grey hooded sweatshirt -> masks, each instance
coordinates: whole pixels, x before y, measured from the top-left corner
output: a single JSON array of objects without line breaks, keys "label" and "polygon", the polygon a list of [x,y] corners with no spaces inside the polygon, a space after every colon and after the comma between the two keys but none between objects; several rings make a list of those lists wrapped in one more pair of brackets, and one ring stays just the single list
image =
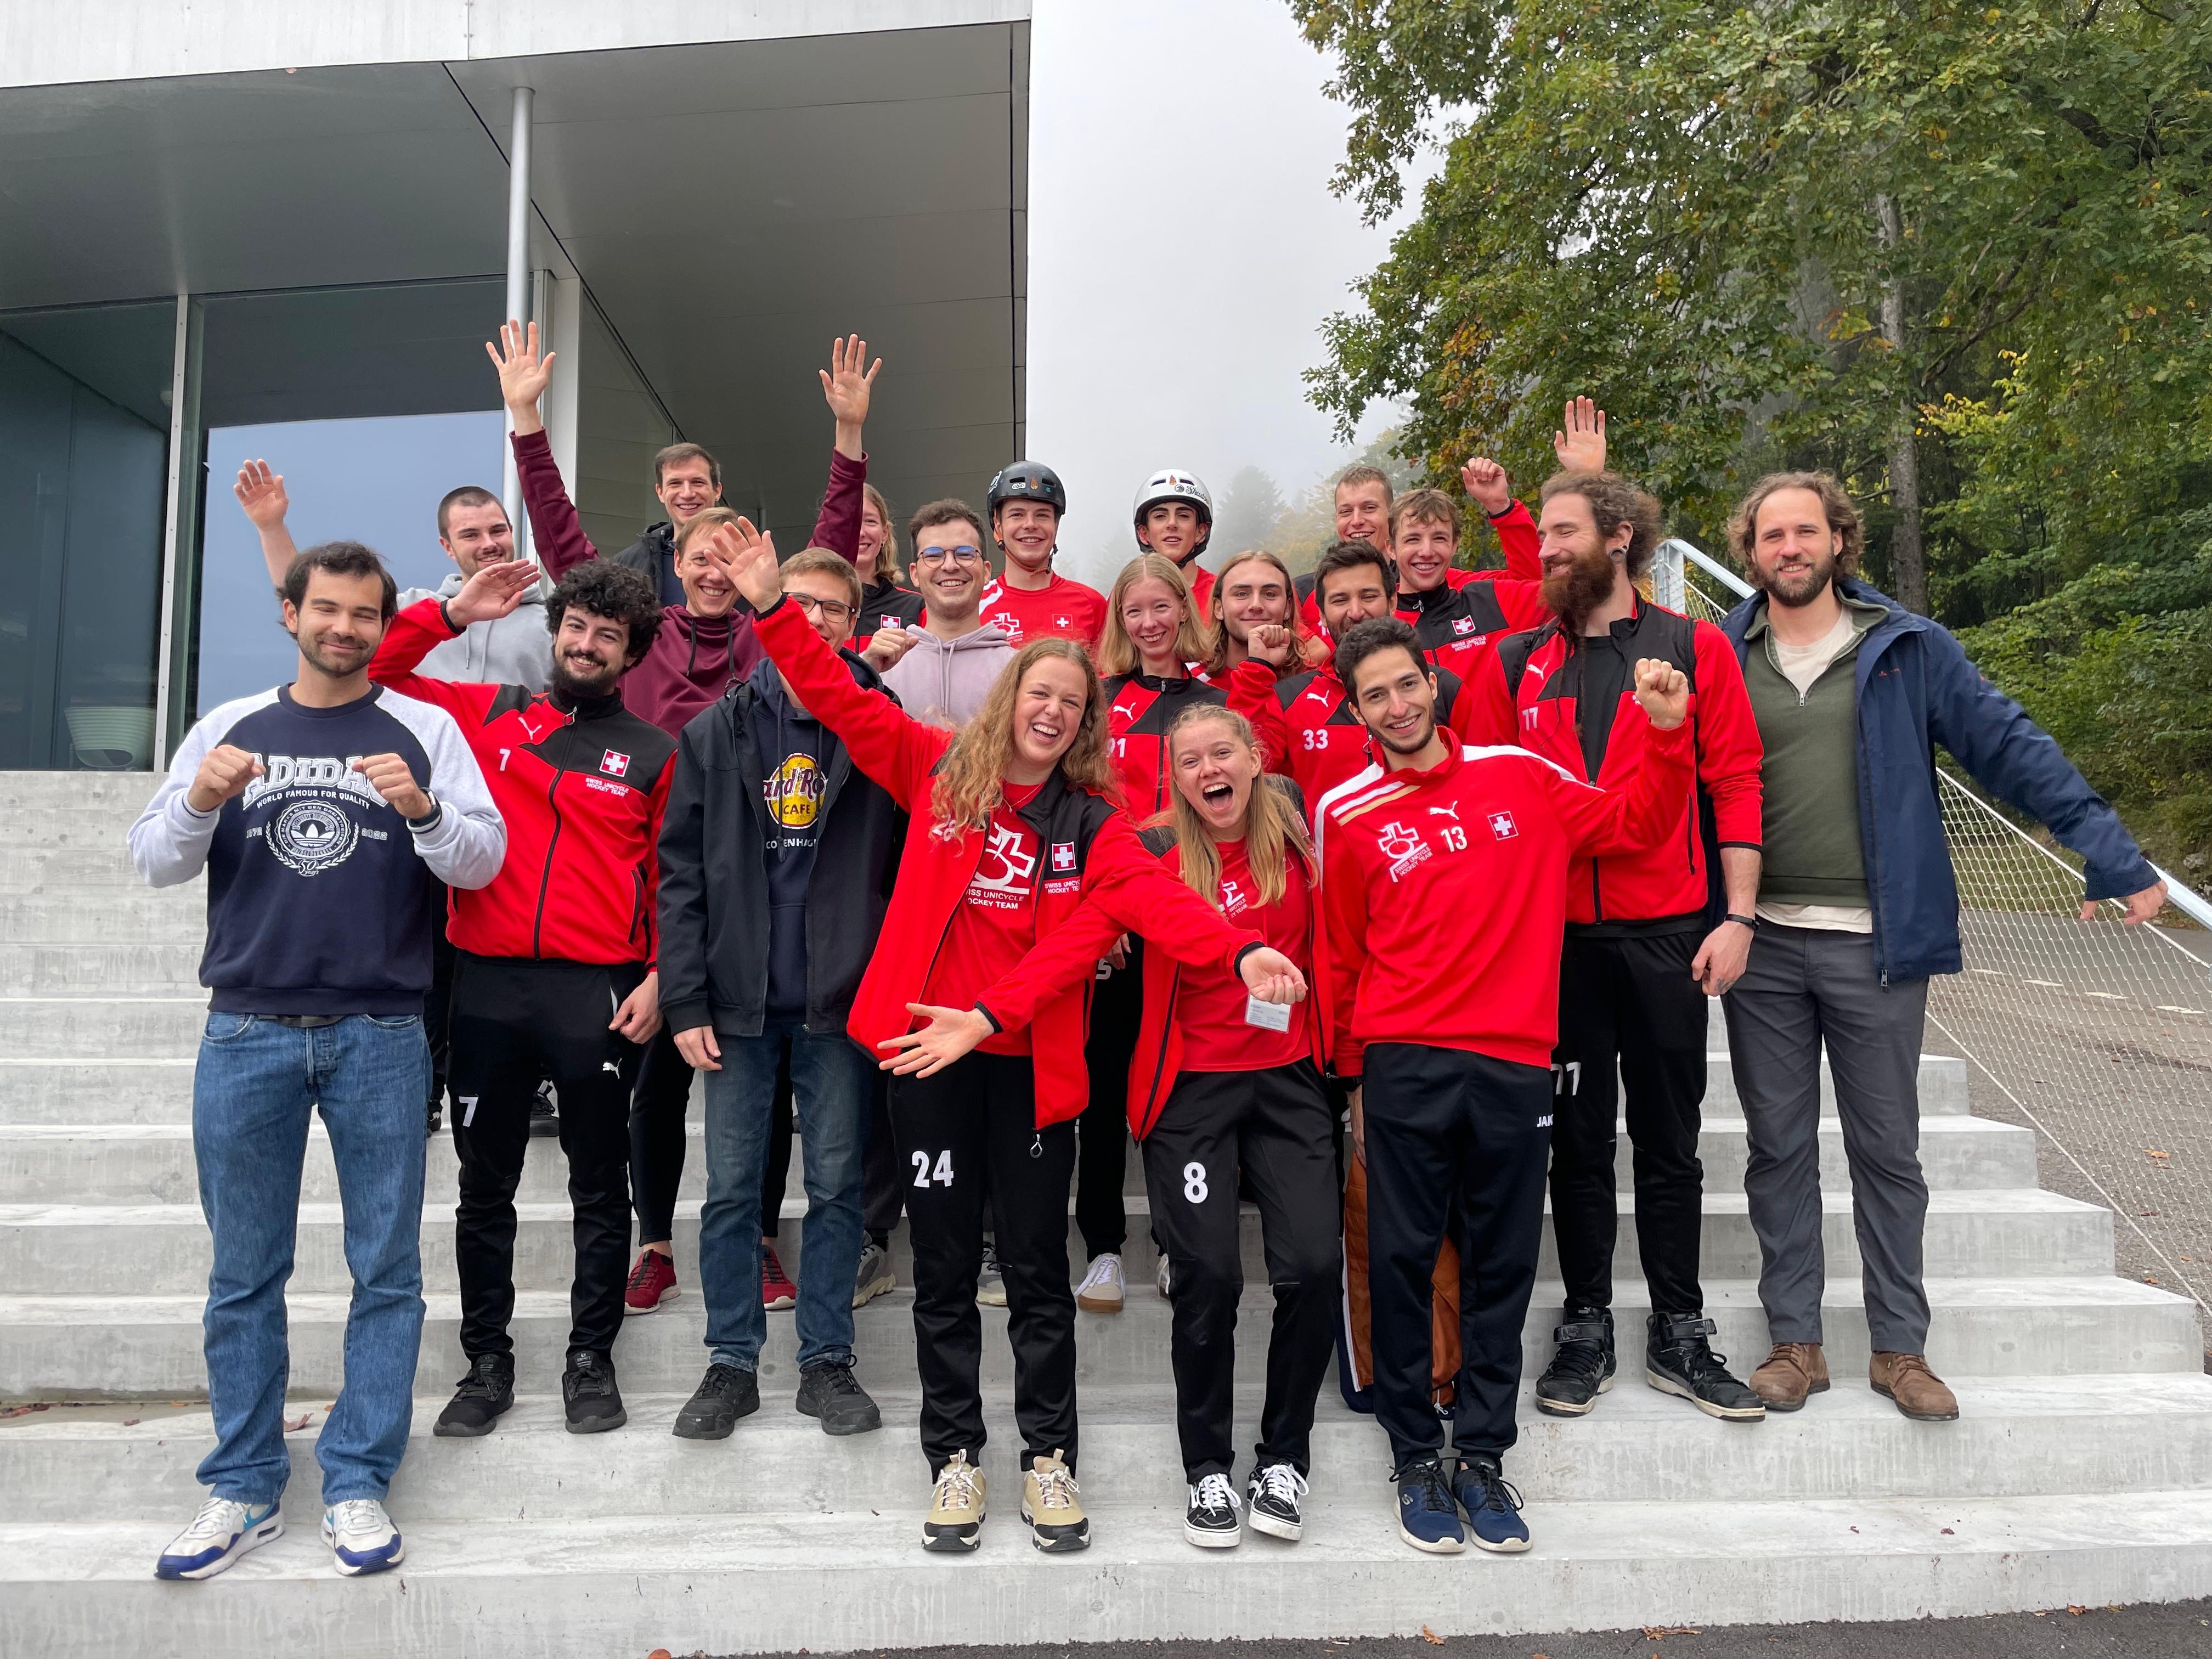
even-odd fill
[{"label": "grey hooded sweatshirt", "polygon": [[[548,689],[551,663],[550,639],[540,588],[532,587],[509,616],[474,623],[456,637],[435,647],[426,655],[416,672],[425,677],[450,682],[521,685],[536,693]],[[399,610],[428,597],[447,601],[459,593],[465,578],[455,569],[435,588],[417,587],[403,590],[397,598]]]},{"label": "grey hooded sweatshirt", "polygon": [[977,712],[999,675],[1015,656],[1016,649],[1001,629],[991,624],[949,641],[927,633],[917,624],[906,629],[917,641],[898,662],[881,675],[884,687],[896,694],[908,712],[927,724],[961,726]]}]

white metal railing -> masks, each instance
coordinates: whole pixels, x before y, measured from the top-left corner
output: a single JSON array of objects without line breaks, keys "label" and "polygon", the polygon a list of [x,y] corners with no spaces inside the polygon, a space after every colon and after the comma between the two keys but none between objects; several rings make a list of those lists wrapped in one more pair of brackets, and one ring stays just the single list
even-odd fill
[{"label": "white metal railing", "polygon": [[[2212,1313],[2198,1285],[2212,1250],[2212,963],[2203,937],[2177,928],[2123,926],[2118,903],[2103,904],[2095,921],[2080,921],[2081,873],[2067,857],[2023,830],[1950,769],[1938,770],[1947,843],[1959,884],[1964,972],[1930,982],[1930,1024],[1990,1086],[1977,1089],[1976,1109],[2033,1127],[2057,1156],[2043,1166],[2047,1185],[2111,1208],[2125,1231],[2118,1241],[2123,1267],[2142,1279],[2180,1289]],[[1707,587],[1742,598],[1751,591],[1735,574],[1690,544],[1675,538],[1662,544],[1652,574],[1655,601],[1676,592],[1685,613],[1717,622],[1726,611]],[[2212,928],[2212,904],[2161,870],[2176,909]]]}]

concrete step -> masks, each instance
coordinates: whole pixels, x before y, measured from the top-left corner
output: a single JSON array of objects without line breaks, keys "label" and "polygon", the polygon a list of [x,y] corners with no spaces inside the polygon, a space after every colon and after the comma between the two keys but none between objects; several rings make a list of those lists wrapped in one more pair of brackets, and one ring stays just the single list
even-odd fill
[{"label": "concrete step", "polygon": [[[926,1495],[917,1468],[913,1497],[901,1511],[879,1515],[671,1516],[498,1525],[403,1515],[410,1554],[404,1570],[345,1583],[317,1539],[313,1493],[295,1499],[287,1534],[225,1574],[220,1589],[156,1583],[149,1565],[184,1520],[0,1527],[0,1569],[17,1645],[50,1659],[317,1654],[324,1659],[387,1659],[394,1653],[458,1650],[453,1632],[495,1630],[495,1651],[515,1656],[872,1650],[917,1645],[956,1632],[963,1644],[1133,1640],[1474,1632],[1933,1616],[2196,1596],[2212,1589],[2212,1502],[2194,1492],[2013,1499],[1800,1503],[1532,1504],[1527,1514],[1537,1546],[1527,1557],[1423,1558],[1403,1545],[1387,1511],[1318,1510],[1298,1546],[1255,1536],[1235,1551],[1197,1553],[1182,1540],[1180,1508],[1107,1504],[1092,1510],[1093,1547],[1072,1558],[1033,1551],[1003,1486],[975,1559],[927,1555],[917,1547]],[[196,1605],[219,1597],[219,1617]]]},{"label": "concrete step", "polygon": [[[203,1212],[193,1205],[0,1205],[0,1285],[59,1288],[94,1294],[181,1294],[204,1287],[211,1258]],[[2112,1271],[2112,1214],[2103,1207],[2033,1188],[1956,1191],[1931,1194],[1924,1237],[1924,1269],[1930,1277],[2076,1276]],[[573,1269],[572,1208],[565,1200],[518,1204],[514,1279],[520,1289],[553,1291],[568,1284]],[[1759,1249],[1741,1194],[1709,1193],[1704,1201],[1700,1262],[1707,1277],[1752,1279],[1759,1270]],[[304,1291],[339,1291],[349,1286],[340,1205],[323,1201],[300,1206],[293,1285]],[[1824,1194],[1824,1242],[1830,1273],[1855,1277],[1860,1266],[1848,1194]],[[455,1284],[452,1211],[429,1204],[422,1223],[422,1273],[428,1286]],[[1127,1195],[1128,1273],[1148,1278],[1158,1260],[1149,1237],[1149,1203],[1142,1195]],[[677,1206],[674,1238],[680,1274],[696,1263],[701,1202],[684,1199]],[[1244,1271],[1249,1282],[1265,1283],[1267,1275],[1257,1208],[1247,1202],[1241,1218]],[[1636,1271],[1636,1220],[1626,1214],[1620,1219],[1617,1261],[1623,1273]],[[787,1198],[782,1232],[794,1257],[804,1200]],[[1546,1227],[1539,1275],[1557,1273],[1552,1232]],[[1085,1261],[1084,1240],[1073,1225],[1071,1204],[1069,1251],[1076,1263]],[[894,1235],[894,1260],[905,1270],[904,1229]]]},{"label": "concrete step", "polygon": [[140,939],[109,944],[25,944],[0,957],[0,996],[89,995],[108,997],[125,995],[191,996],[202,994],[198,978],[204,942],[196,939],[154,942]]},{"label": "concrete step", "polygon": [[76,894],[94,890],[144,889],[122,833],[105,836],[88,823],[80,832],[44,845],[14,842],[0,848],[0,894]]},{"label": "concrete step", "polygon": [[115,1059],[188,1058],[196,1054],[207,1013],[207,993],[198,991],[189,994],[86,997],[52,995],[0,997],[0,1055],[20,1059]]},{"label": "concrete step", "polygon": [[109,1129],[142,1125],[189,1128],[195,1059],[189,1054],[181,1057],[97,1060],[0,1056],[0,1125],[40,1127],[64,1124],[86,1124]]},{"label": "concrete step", "polygon": [[159,775],[148,771],[110,773],[0,770],[0,815],[20,819],[31,830],[58,816],[67,815],[100,819],[113,825],[118,837],[143,808],[161,781]]},{"label": "concrete step", "polygon": [[[1914,1425],[1856,1378],[1844,1381],[1807,1411],[1749,1425],[1723,1425],[1648,1388],[1634,1369],[1590,1417],[1569,1422],[1538,1414],[1524,1388],[1511,1477],[1530,1503],[1902,1498],[1980,1499],[2080,1491],[2151,1492],[2212,1486],[2212,1378],[2173,1375],[2081,1379],[1953,1379],[1963,1414],[1956,1425]],[[595,1437],[567,1434],[557,1395],[538,1384],[481,1441],[437,1440],[430,1431],[446,1396],[421,1396],[392,1502],[395,1511],[451,1522],[589,1520],[620,1515],[896,1511],[911,1506],[925,1464],[917,1431],[918,1390],[865,1377],[884,1414],[881,1432],[833,1440],[777,1389],[725,1445],[678,1440],[668,1432],[684,1395],[626,1392],[627,1427]],[[15,1521],[168,1521],[199,1500],[194,1468],[215,1442],[204,1409],[118,1423],[63,1408],[0,1428],[0,1478]],[[1084,1389],[1079,1404],[1083,1489],[1092,1502],[1170,1509],[1185,1495],[1171,1383]],[[1313,1503],[1331,1511],[1389,1510],[1388,1441],[1373,1419],[1352,1413],[1325,1383],[1312,1440]],[[1021,1443],[1007,1392],[986,1402],[992,1441],[982,1455],[988,1480],[1012,1485]],[[289,1413],[293,1492],[310,1499],[320,1489],[313,1446],[328,1404]],[[1261,1394],[1250,1385],[1237,1390],[1237,1445],[1256,1439]],[[743,1480],[713,1478],[741,1466]]]},{"label": "concrete step", "polygon": [[[2107,1275],[2074,1278],[1933,1279],[1927,1285],[1933,1311],[1929,1358],[1940,1373],[1984,1376],[2077,1376],[2156,1371],[2201,1372],[2203,1350],[2192,1304],[2162,1289]],[[0,1294],[0,1400],[204,1399],[201,1295]],[[626,1321],[614,1356],[626,1386],[642,1392],[689,1392],[702,1370],[704,1324],[696,1276],[684,1275],[682,1297],[660,1311]],[[1078,1315],[1080,1373],[1086,1385],[1158,1381],[1168,1374],[1168,1305],[1141,1283],[1120,1316]],[[337,1389],[345,1295],[296,1291],[289,1296],[292,1389],[301,1398],[328,1398]],[[913,1377],[915,1342],[908,1291],[902,1287],[856,1312],[856,1342],[867,1376],[888,1382]],[[520,1292],[512,1328],[522,1375],[549,1387],[562,1366],[570,1322],[566,1290]],[[1747,1364],[1764,1358],[1769,1341],[1754,1283],[1707,1279],[1707,1312],[1717,1323],[1717,1347]],[[1857,1280],[1830,1278],[1824,1299],[1826,1352],[1836,1376],[1863,1375],[1869,1346]],[[433,1283],[416,1390],[442,1395],[462,1373],[457,1297]],[[1558,1281],[1538,1281],[1524,1330],[1524,1370],[1532,1376],[1547,1363],[1563,1293]],[[1264,1289],[1247,1288],[1237,1334],[1240,1368],[1261,1366],[1273,1304]],[[795,1386],[795,1337],[787,1316],[770,1315],[763,1374],[781,1387]],[[983,1310],[983,1370],[996,1383],[1012,1379],[1004,1310]],[[1615,1314],[1624,1328],[1640,1328],[1650,1303],[1632,1273],[1616,1284]]]},{"label": "concrete step", "polygon": [[58,892],[0,892],[0,935],[15,943],[81,944],[89,940],[121,940],[197,945],[204,938],[207,899],[204,878],[160,890],[137,887],[106,887]]}]

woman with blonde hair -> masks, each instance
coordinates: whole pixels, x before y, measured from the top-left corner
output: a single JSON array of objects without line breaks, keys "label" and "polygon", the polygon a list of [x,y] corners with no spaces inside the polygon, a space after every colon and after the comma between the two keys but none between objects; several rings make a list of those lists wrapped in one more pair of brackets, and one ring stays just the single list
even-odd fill
[{"label": "woman with blonde hair", "polygon": [[[1139,826],[1166,813],[1172,799],[1165,762],[1165,732],[1183,710],[1193,706],[1225,706],[1226,692],[1200,677],[1197,665],[1212,654],[1212,639],[1184,568],[1160,554],[1147,552],[1127,563],[1110,587],[1099,653],[1113,757],[1127,810]],[[1137,1040],[1142,1007],[1141,947],[1119,940],[1098,964],[1085,1061],[1091,1079],[1091,1102],[1082,1121],[1074,1213],[1090,1261],[1076,1300],[1085,1311],[1116,1315],[1125,1306],[1127,1212],[1123,1189],[1127,1141],[1118,1098]]]},{"label": "woman with blonde hair", "polygon": [[[1176,1386],[1178,1431],[1188,1490],[1184,1535],[1200,1547],[1233,1547],[1246,1502],[1255,1528],[1289,1540],[1299,1537],[1316,1396],[1331,1360],[1339,1285],[1338,1194],[1333,1121],[1321,1083],[1321,1027],[1311,1006],[1271,1018],[1219,965],[1180,966],[1154,951],[1146,962],[1143,1030],[1125,1091],[1127,1121],[1142,1149],[1153,1229],[1173,1267],[1171,1361]],[[1265,757],[1248,720],[1225,708],[1194,707],[1182,712],[1168,735],[1175,796],[1172,820],[1143,835],[1164,868],[1235,925],[1254,927],[1303,970],[1312,961],[1316,871],[1294,786],[1265,775]],[[1258,1203],[1274,1309],[1260,1437],[1243,1501],[1231,1483],[1234,1329],[1243,1285],[1237,1215],[1240,1177]],[[1006,1025],[1087,976],[1089,956],[1118,924],[1088,902],[1068,927],[1038,944],[1011,976],[983,994],[994,1017]],[[981,1035],[981,1022],[946,1010],[908,1044],[938,1057],[957,1054]]]},{"label": "woman with blonde hair", "polygon": [[[1237,975],[1254,995],[1288,1001],[1304,994],[1303,975],[1287,958],[1164,875],[1116,806],[1103,691],[1081,647],[1054,637],[1033,641],[1015,656],[970,720],[956,732],[921,724],[879,692],[863,689],[781,591],[772,543],[744,522],[714,532],[716,555],[757,612],[756,634],[802,705],[842,740],[854,763],[911,815],[897,881],[847,1029],[873,1054],[903,1047],[906,1033],[943,1012],[965,1010],[994,1024],[980,994],[1092,901],[1117,929],[1136,927],[1176,960]],[[1079,984],[1038,1003],[1020,1030],[992,1030],[954,1064],[895,1070],[890,1109],[902,1166],[915,1172],[906,1191],[913,1251],[921,1444],[936,1485],[923,1541],[933,1551],[973,1550],[984,1515],[980,1316],[975,1302],[987,1187],[1007,1297],[1025,1483],[1022,1507],[1038,1548],[1057,1553],[1085,1547],[1090,1534],[1073,1478],[1076,1440],[1074,1307],[1067,1275],[1066,1196],[1086,1081],[1075,1067],[1033,1064],[1032,1056],[1072,1054],[1083,1044],[1089,1000]]]},{"label": "woman with blonde hair", "polygon": [[921,622],[923,610],[920,594],[901,582],[896,525],[888,501],[874,484],[865,484],[854,561],[863,585],[862,601],[851,645],[855,651],[865,651],[872,635],[880,629],[901,629]]}]

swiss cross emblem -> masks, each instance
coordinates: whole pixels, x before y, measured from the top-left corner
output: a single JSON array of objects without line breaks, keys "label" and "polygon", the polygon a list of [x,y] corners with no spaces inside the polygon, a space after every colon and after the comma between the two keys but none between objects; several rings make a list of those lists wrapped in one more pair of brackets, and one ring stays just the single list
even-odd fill
[{"label": "swiss cross emblem", "polygon": [[1055,873],[1072,872],[1076,867],[1075,848],[1072,842],[1052,843],[1049,853],[1049,867]]},{"label": "swiss cross emblem", "polygon": [[1455,634],[1463,635],[1474,632],[1477,625],[1474,619],[1470,617],[1462,617],[1453,619],[1453,627]]},{"label": "swiss cross emblem", "polygon": [[610,750],[604,751],[599,769],[610,775],[618,777],[625,775],[630,759],[629,756]]},{"label": "swiss cross emblem", "polygon": [[1066,629],[1073,626],[1073,619],[1071,616],[1061,615],[1054,617],[1053,625],[1056,628]]},{"label": "swiss cross emblem", "polygon": [[1487,821],[1494,837],[1500,840],[1510,839],[1517,836],[1517,829],[1511,813],[1504,810],[1489,814]]}]

